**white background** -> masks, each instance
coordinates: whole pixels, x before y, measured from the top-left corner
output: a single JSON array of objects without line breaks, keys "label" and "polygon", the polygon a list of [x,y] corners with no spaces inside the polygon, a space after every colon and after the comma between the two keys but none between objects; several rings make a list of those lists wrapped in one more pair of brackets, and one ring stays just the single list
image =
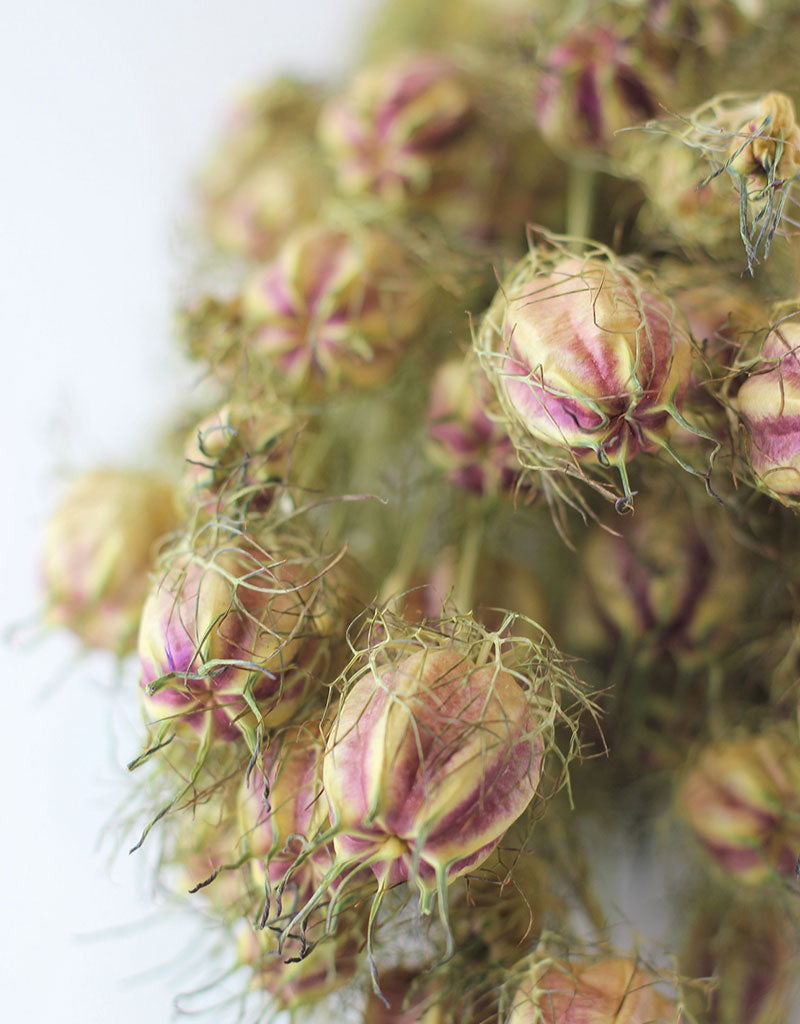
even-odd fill
[{"label": "white background", "polygon": [[185,944],[196,934],[186,921],[164,922],[148,891],[143,863],[97,843],[103,828],[126,793],[124,764],[136,750],[135,705],[114,689],[113,667],[103,658],[74,663],[76,649],[65,636],[38,637],[28,626],[39,603],[36,571],[38,538],[47,513],[72,471],[101,463],[148,464],[160,430],[195,378],[179,361],[169,336],[190,179],[237,90],[287,68],[319,75],[341,72],[350,65],[360,15],[374,5],[370,0],[76,0],[7,2],[0,21],[0,318],[3,433],[0,623],[16,626],[13,643],[0,643],[2,698],[0,720],[0,1017],[11,1024],[170,1021],[172,995],[187,981]]}]

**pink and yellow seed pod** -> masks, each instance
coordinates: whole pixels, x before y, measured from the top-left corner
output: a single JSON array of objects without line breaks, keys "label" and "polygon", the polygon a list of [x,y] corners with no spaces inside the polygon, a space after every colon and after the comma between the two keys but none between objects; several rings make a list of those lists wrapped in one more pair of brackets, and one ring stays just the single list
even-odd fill
[{"label": "pink and yellow seed pod", "polygon": [[651,495],[637,505],[636,515],[617,524],[616,535],[598,525],[591,534],[582,553],[582,566],[591,606],[590,614],[574,624],[573,634],[578,640],[599,624],[605,646],[620,640],[639,651],[649,650],[656,658],[668,653],[679,662],[723,651],[733,638],[747,592],[747,574],[742,550],[737,549],[725,517],[712,504],[691,506],[682,490],[675,490],[667,497]]},{"label": "pink and yellow seed pod", "polygon": [[534,797],[540,775],[542,756],[541,725],[521,684],[495,665],[478,666],[461,651],[444,648],[418,651],[394,665],[368,672],[349,689],[330,732],[323,765],[323,784],[336,834],[333,842],[341,862],[369,864],[383,889],[411,878],[419,888],[426,913],[436,892],[483,862]]},{"label": "pink and yellow seed pod", "polygon": [[247,508],[264,509],[272,502],[276,485],[284,481],[288,466],[292,436],[291,432],[292,418],[288,412],[272,407],[265,410],[236,403],[228,403],[204,419],[193,431],[186,447],[181,489],[185,500],[190,507],[205,507],[210,513],[233,502]]},{"label": "pink and yellow seed pod", "polygon": [[360,964],[363,941],[361,937],[363,926],[356,916],[349,916],[346,921],[342,921],[336,934],[324,936],[318,940],[317,930],[312,923],[303,935],[292,936],[279,953],[273,933],[268,930],[256,930],[249,924],[242,924],[237,943],[239,962],[253,969],[249,988],[267,992],[280,1008],[289,1011],[317,1003],[326,996],[340,988],[353,978]]},{"label": "pink and yellow seed pod", "polygon": [[437,166],[447,154],[448,147],[457,146],[474,116],[472,99],[460,73],[449,61],[437,55],[408,54],[360,72],[343,95],[329,102],[320,119],[320,138],[334,168],[339,186],[348,195],[371,193],[392,202],[400,202],[408,196],[423,194],[431,188]]},{"label": "pink and yellow seed pod", "polygon": [[759,363],[741,387],[735,404],[747,431],[749,463],[758,482],[773,494],[790,497],[800,495],[800,339],[800,322],[788,319],[771,331],[764,345]]},{"label": "pink and yellow seed pod", "polygon": [[691,373],[690,335],[684,321],[655,287],[600,248],[581,258],[558,246],[552,249],[538,245],[520,262],[498,292],[474,340],[483,366],[495,385],[522,455],[531,444],[536,449],[527,461],[537,463],[541,445],[572,460],[594,453],[601,463],[618,467],[628,497],[626,463],[639,452],[667,445],[667,427],[671,416],[677,417]]},{"label": "pink and yellow seed pod", "polygon": [[519,477],[520,467],[513,444],[507,433],[487,415],[484,397],[487,386],[485,377],[471,359],[453,359],[441,365],[434,375],[428,411],[429,452],[433,461],[447,471],[449,479],[456,485],[478,493],[494,493],[511,490]]},{"label": "pink and yellow seed pod", "polygon": [[776,874],[793,876],[800,846],[800,747],[779,733],[766,733],[758,736],[716,742],[706,747],[686,774],[678,790],[678,807],[714,863],[726,873],[747,884],[757,884]]},{"label": "pink and yellow seed pod", "polygon": [[628,43],[609,26],[594,25],[574,28],[542,57],[542,70],[534,102],[535,120],[543,136],[558,151],[574,157],[576,151],[602,151],[608,147],[616,131],[655,116],[658,108],[655,88],[635,67],[635,56]]},{"label": "pink and yellow seed pod", "polygon": [[[681,961],[682,969],[691,976],[715,979],[711,993],[699,993],[691,1002],[691,1007],[705,1024],[777,1024],[790,1020],[795,994],[794,987],[800,951],[797,934],[790,915],[773,894],[761,888],[754,891],[750,900],[725,901],[724,905],[702,902],[700,911],[691,923]],[[708,900],[709,893],[703,893],[701,900]]]},{"label": "pink and yellow seed pod", "polygon": [[49,521],[45,530],[42,568],[47,605],[46,618],[51,623],[68,627],[90,646],[125,654],[134,649],[139,620],[149,585],[149,574],[156,558],[158,542],[178,525],[179,517],[175,490],[170,482],[150,473],[110,469],[89,472],[77,479]]},{"label": "pink and yellow seed pod", "polygon": [[[318,729],[320,724],[312,721],[280,735],[263,754],[260,765],[242,785],[239,796],[238,811],[244,845],[251,856],[262,862],[271,883],[277,884],[291,867],[302,848],[304,838],[312,840],[323,824],[327,824],[327,812],[322,792],[321,769],[322,743]],[[323,870],[330,865],[331,856],[324,850],[317,850],[309,862],[309,868],[323,859]]]},{"label": "pink and yellow seed pod", "polygon": [[506,1024],[680,1024],[683,1018],[675,1002],[657,990],[658,979],[632,961],[624,958],[612,958],[583,964],[563,964],[551,961],[533,964],[526,973],[517,990]]},{"label": "pink and yellow seed pod", "polygon": [[299,389],[311,382],[331,388],[341,382],[364,384],[378,383],[388,374],[419,323],[425,306],[423,278],[415,273],[407,254],[387,236],[374,229],[349,232],[319,224],[299,231],[288,240],[274,261],[247,281],[243,296],[244,315],[251,332],[248,354],[262,361],[281,380]]},{"label": "pink and yellow seed pod", "polygon": [[244,97],[231,113],[218,147],[201,174],[199,184],[201,207],[206,227],[213,241],[223,249],[261,260],[271,257],[290,231],[314,217],[329,187],[328,178],[316,148],[314,132],[322,97],[317,86],[284,78]]},{"label": "pink and yellow seed pod", "polygon": [[312,659],[322,624],[319,608],[322,581],[310,582],[321,571],[319,561],[267,551],[253,537],[229,536],[214,538],[210,532],[208,543],[181,545],[169,556],[164,572],[151,591],[143,610],[139,638],[139,656],[145,707],[156,720],[186,722],[199,731],[212,722],[219,736],[234,740],[252,720],[278,725],[289,718],[313,683],[313,672],[304,672],[304,661]]}]

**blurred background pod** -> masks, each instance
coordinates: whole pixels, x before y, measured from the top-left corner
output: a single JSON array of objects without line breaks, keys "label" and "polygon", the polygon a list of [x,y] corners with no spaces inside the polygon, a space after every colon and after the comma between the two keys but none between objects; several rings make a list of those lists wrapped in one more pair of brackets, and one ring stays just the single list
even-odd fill
[{"label": "blurred background pod", "polygon": [[289,233],[300,225],[314,219],[332,186],[315,140],[316,124],[325,90],[316,84],[285,77],[243,96],[231,112],[216,149],[198,178],[198,196],[204,227],[212,241],[224,251],[261,261],[270,258]]},{"label": "blurred background pod", "polygon": [[397,53],[360,70],[338,95],[330,98],[320,117],[319,136],[341,193],[354,201],[370,199],[387,213],[430,224],[456,243],[474,248],[505,241],[516,253],[524,238],[524,224],[541,206],[542,195],[554,193],[542,173],[541,146],[517,94],[495,70],[486,66],[478,53],[420,50]]},{"label": "blurred background pod", "polygon": [[428,410],[428,439],[427,452],[433,462],[444,470],[452,483],[479,494],[491,494],[512,491],[519,479],[521,470],[512,441],[500,424],[490,419],[486,410],[489,385],[474,356],[471,352],[466,358],[453,358],[440,365],[433,377]]},{"label": "blurred background pod", "polygon": [[245,283],[242,300],[245,325],[248,332],[247,357],[254,370],[272,378],[278,386],[297,392],[309,387],[324,391],[342,386],[378,386],[391,372],[401,353],[423,323],[429,289],[421,270],[408,252],[387,233],[373,228],[344,229],[320,222],[290,236],[272,263],[256,271]]},{"label": "blurred background pod", "polygon": [[257,929],[249,922],[242,922],[238,931],[237,946],[239,963],[251,969],[249,988],[264,992],[277,1007],[291,1012],[316,1003],[352,980],[361,965],[365,924],[362,913],[352,909],[341,914],[336,932],[332,934],[323,927],[324,912],[308,921],[301,932],[293,933],[279,946],[278,937],[272,929]]},{"label": "blurred background pod", "polygon": [[97,469],[76,478],[46,525],[43,541],[42,568],[46,604],[45,619],[49,624],[69,627],[87,646],[102,648],[123,656],[135,648],[140,615],[149,588],[149,575],[155,563],[160,543],[179,525],[180,515],[175,486],[168,478],[150,473],[119,469]]},{"label": "blurred background pod", "polygon": [[739,632],[738,619],[746,604],[751,576],[746,552],[737,541],[726,516],[711,499],[692,498],[679,486],[648,494],[638,503],[635,515],[613,521],[613,532],[603,523],[594,525],[581,550],[580,565],[584,595],[580,614],[567,615],[562,631],[573,648],[582,651],[622,649],[628,653],[654,662],[665,657],[684,666],[721,657],[730,647]]},{"label": "blurred background pod", "polygon": [[505,1024],[680,1024],[683,1018],[677,1003],[658,989],[661,979],[633,960],[621,957],[565,961],[532,958],[529,964],[519,969],[519,980]]},{"label": "blurred background pod", "polygon": [[747,885],[756,885],[778,876],[793,877],[800,847],[800,747],[795,737],[774,728],[755,735],[734,736],[707,744],[699,750],[685,771],[677,789],[677,808],[706,853],[709,862],[730,878]]},{"label": "blurred background pod", "polygon": [[540,71],[534,94],[533,107],[535,121],[542,134],[558,153],[569,160],[602,162],[618,130],[652,118],[658,110],[658,97],[665,90],[653,61],[645,65],[636,45],[622,35],[612,20],[571,26],[539,54]]},{"label": "blurred background pod", "polygon": [[783,900],[763,891],[763,887],[753,893],[743,892],[736,896],[706,890],[692,894],[691,910],[687,907],[688,922],[684,918],[683,945],[680,956],[681,969],[691,976],[712,978],[711,992],[690,996],[689,1009],[707,1024],[789,1024],[795,1002],[799,946],[796,925]]},{"label": "blurred background pod", "polygon": [[230,401],[207,416],[193,428],[186,444],[184,465],[181,480],[181,493],[189,509],[205,508],[210,515],[225,509],[229,514],[233,505],[239,505],[245,513],[251,507],[257,510],[268,507],[275,498],[278,487],[286,480],[292,446],[300,427],[287,406],[283,408],[276,402],[266,407]]}]

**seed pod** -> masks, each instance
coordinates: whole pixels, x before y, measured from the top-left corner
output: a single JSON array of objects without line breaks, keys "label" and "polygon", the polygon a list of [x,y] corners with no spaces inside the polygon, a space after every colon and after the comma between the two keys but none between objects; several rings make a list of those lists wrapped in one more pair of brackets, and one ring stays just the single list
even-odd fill
[{"label": "seed pod", "polygon": [[223,249],[261,260],[270,257],[289,233],[301,224],[313,219],[329,186],[322,159],[316,149],[314,130],[322,98],[319,89],[309,84],[284,78],[244,97],[231,114],[219,147],[201,174],[199,185],[205,225],[213,241]]},{"label": "seed pod", "polygon": [[[243,782],[239,795],[238,810],[244,845],[251,856],[262,862],[271,883],[278,884],[302,849],[304,839],[311,840],[327,820],[327,811],[322,797],[321,768],[322,746],[318,730],[319,724],[312,721],[297,729],[292,729],[280,735],[263,754],[260,768],[253,771],[248,779]],[[322,851],[318,851],[316,861],[322,853],[325,867],[329,866],[330,858]]]},{"label": "seed pod", "polygon": [[157,579],[142,613],[139,641],[141,680],[147,710],[158,719],[188,722],[194,729],[202,729],[210,718],[220,735],[231,740],[254,721],[274,726],[286,721],[316,683],[313,663],[328,622],[330,592],[324,579],[325,561],[298,548],[281,554],[269,541],[212,523],[184,540],[165,556],[161,577]]},{"label": "seed pod", "polygon": [[793,875],[800,843],[800,754],[796,741],[790,741],[777,731],[755,736],[716,742],[704,748],[683,779],[678,792],[678,808],[715,864],[726,873],[747,884],[757,884],[776,873],[787,876]]},{"label": "seed pod", "polygon": [[276,486],[284,481],[288,465],[292,420],[289,413],[274,407],[266,409],[233,403],[227,403],[196,426],[185,450],[185,465],[180,487],[189,506],[206,508],[212,514],[216,509],[235,503],[244,508],[265,509],[272,501]]},{"label": "seed pod", "polygon": [[765,341],[760,360],[738,392],[736,406],[747,431],[747,456],[757,484],[780,500],[800,495],[800,360],[797,355],[800,344],[800,321],[786,320],[772,330]]},{"label": "seed pod", "polygon": [[430,188],[436,168],[447,148],[456,145],[467,129],[473,114],[471,98],[462,77],[453,65],[439,56],[412,54],[360,72],[344,95],[331,101],[324,110],[320,120],[320,138],[335,168],[339,187],[348,195],[372,193],[393,202],[401,201],[408,194],[423,193]]},{"label": "seed pod", "polygon": [[[651,282],[633,272],[600,246],[593,246],[581,257],[564,240],[552,239],[552,245],[536,244],[503,284],[484,318],[475,342],[483,366],[493,383],[523,464],[531,468],[554,470],[586,480],[587,456],[593,455],[601,465],[616,467],[622,479],[624,502],[631,504],[626,465],[638,452],[669,446],[667,436],[670,417],[677,418],[691,372],[691,342],[686,324]],[[542,474],[543,487],[558,487],[550,472]]]},{"label": "seed pod", "polygon": [[612,958],[581,964],[546,961],[532,964],[521,982],[514,998],[507,1024],[679,1024],[682,1018],[676,1004],[656,989],[657,978],[629,959]]},{"label": "seed pod", "polygon": [[691,149],[704,154],[711,169],[704,181],[697,184],[703,186],[724,174],[734,187],[728,191],[732,215],[738,214],[740,239],[744,244],[748,271],[752,273],[755,265],[768,257],[774,236],[783,228],[800,171],[800,131],[791,99],[783,93],[771,92],[755,100],[748,96],[729,94],[715,97],[685,116],[650,123],[647,128],[677,137]]},{"label": "seed pod", "polygon": [[340,829],[333,842],[341,859],[369,861],[379,881],[390,887],[417,874],[423,892],[435,875],[446,883],[481,864],[535,795],[541,768],[542,743],[528,697],[515,678],[491,665],[479,667],[458,650],[442,649],[415,653],[384,671],[363,676],[347,693],[328,740],[323,769],[324,786],[333,822]]},{"label": "seed pod", "polygon": [[629,44],[610,26],[582,25],[571,30],[542,56],[542,70],[535,99],[534,112],[537,125],[545,139],[560,153],[571,159],[580,152],[599,153],[608,148],[616,131],[654,116],[658,108],[656,97],[657,89],[635,66],[637,59]]},{"label": "seed pod", "polygon": [[386,216],[398,213],[411,220],[420,219],[429,234],[428,218],[461,248],[508,238],[517,246],[522,240],[524,222],[532,216],[542,180],[540,147],[532,132],[520,127],[524,109],[493,69],[484,76],[474,59],[463,66],[451,57],[429,52],[404,52],[360,71],[345,90],[327,104],[320,119],[319,135],[342,193],[351,198],[378,200]]},{"label": "seed pod", "polygon": [[700,911],[694,915],[681,960],[683,969],[689,976],[714,978],[713,989],[708,996],[699,996],[692,1000],[691,1008],[705,1024],[775,1024],[789,1021],[793,1004],[793,986],[798,964],[798,939],[790,917],[785,908],[761,888],[750,902],[739,898],[733,903],[727,895],[724,901],[709,901],[707,893],[702,894]]},{"label": "seed pod", "polygon": [[727,519],[710,505],[691,505],[683,491],[677,488],[668,495],[650,495],[637,506],[636,514],[617,523],[616,535],[598,525],[593,530],[582,553],[581,563],[590,604],[587,618],[571,615],[573,637],[590,639],[590,630],[600,627],[599,641],[606,647],[623,642],[627,647],[658,661],[667,654],[684,664],[725,651],[740,629],[739,618],[745,602],[748,576],[743,556],[734,543]]},{"label": "seed pod", "polygon": [[84,474],[75,482],[47,524],[44,536],[43,573],[47,604],[46,617],[51,624],[67,626],[87,645],[125,654],[135,647],[136,633],[159,541],[179,524],[175,490],[169,482],[153,474],[122,470],[97,470]]},{"label": "seed pod", "polygon": [[449,479],[456,485],[481,494],[512,490],[519,476],[520,468],[513,444],[504,429],[487,416],[484,399],[488,385],[485,377],[471,359],[454,359],[440,365],[433,379],[428,414],[429,453],[433,461],[447,471]]},{"label": "seed pod", "polygon": [[340,384],[375,384],[385,378],[421,321],[425,288],[420,274],[416,274],[407,253],[384,233],[371,229],[349,232],[319,224],[293,234],[270,265],[254,274],[245,287],[243,298],[244,315],[251,332],[247,353],[279,381],[299,390],[310,381],[330,390]]},{"label": "seed pod", "polygon": [[249,924],[241,926],[237,943],[239,962],[252,968],[250,988],[267,992],[280,1008],[289,1011],[316,1003],[351,980],[358,969],[363,942],[360,936],[363,931],[363,923],[354,911],[342,921],[335,935],[324,935],[313,921],[302,934],[292,935],[280,951],[273,931],[255,929]]}]

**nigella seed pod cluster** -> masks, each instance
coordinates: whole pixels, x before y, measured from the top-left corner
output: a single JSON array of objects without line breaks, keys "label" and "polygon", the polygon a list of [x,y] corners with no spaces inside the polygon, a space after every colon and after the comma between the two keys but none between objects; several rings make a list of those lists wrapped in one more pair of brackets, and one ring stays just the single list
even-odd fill
[{"label": "nigella seed pod cluster", "polygon": [[[800,46],[800,21],[789,0],[427,0],[385,0],[363,49],[370,62],[335,81],[263,82],[238,104],[197,184],[197,256],[183,281],[178,333],[204,391],[174,399],[181,432],[152,445],[153,471],[102,470],[82,476],[47,526],[44,559],[46,620],[131,663],[113,694],[144,717],[123,812],[113,824],[123,846],[148,844],[156,888],[197,915],[209,937],[209,975],[178,1006],[210,996],[214,1024],[288,1016],[367,1024],[789,1024],[800,933],[800,569],[800,331],[798,325],[800,133],[792,55]],[[638,937],[635,952],[617,952],[619,925]]]}]

